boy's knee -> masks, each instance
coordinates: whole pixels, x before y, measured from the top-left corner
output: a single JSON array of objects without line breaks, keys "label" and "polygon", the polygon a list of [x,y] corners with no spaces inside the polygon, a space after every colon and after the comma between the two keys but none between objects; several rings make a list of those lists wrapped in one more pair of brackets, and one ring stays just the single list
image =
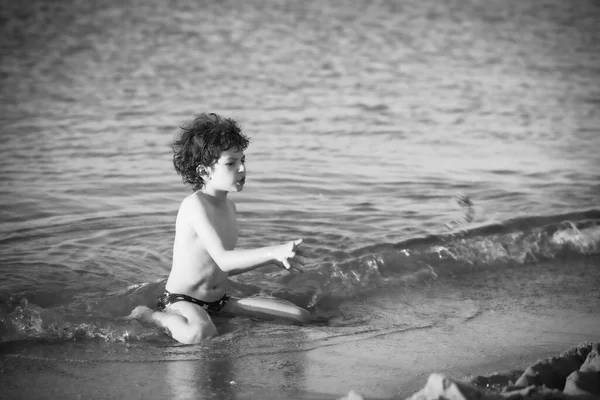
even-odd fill
[{"label": "boy's knee", "polygon": [[214,337],[218,335],[218,333],[215,326],[211,324],[204,324],[202,325],[195,325],[190,327],[190,331],[185,344],[197,344],[203,342],[203,341]]},{"label": "boy's knee", "polygon": [[302,309],[299,314],[298,317],[298,322],[300,322],[302,324],[308,324],[310,321],[310,313],[307,311],[303,309]]}]

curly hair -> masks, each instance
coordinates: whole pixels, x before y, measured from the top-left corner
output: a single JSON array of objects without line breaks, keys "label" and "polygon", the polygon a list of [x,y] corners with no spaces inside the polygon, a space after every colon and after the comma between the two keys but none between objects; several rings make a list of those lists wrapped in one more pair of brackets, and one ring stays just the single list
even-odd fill
[{"label": "curly hair", "polygon": [[182,178],[183,182],[192,185],[194,190],[198,190],[204,186],[204,180],[197,171],[199,166],[209,167],[215,164],[220,157],[222,152],[235,147],[238,151],[245,150],[249,144],[249,138],[241,133],[241,128],[233,119],[223,119],[215,113],[207,114],[203,113],[196,118],[191,123],[181,126],[179,134],[172,143],[173,157],[173,163],[176,171]]}]

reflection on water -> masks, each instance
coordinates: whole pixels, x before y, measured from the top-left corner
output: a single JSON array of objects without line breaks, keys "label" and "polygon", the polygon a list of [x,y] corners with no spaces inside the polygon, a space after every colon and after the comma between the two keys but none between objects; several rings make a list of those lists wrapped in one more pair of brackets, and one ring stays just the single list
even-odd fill
[{"label": "reflection on water", "polygon": [[[201,398],[235,398],[241,389],[245,398],[254,398],[263,396],[285,398],[287,393],[297,393],[305,387],[304,369],[306,364],[304,351],[298,351],[297,344],[304,342],[304,335],[294,330],[280,331],[276,328],[271,331],[276,350],[265,348],[267,344],[262,338],[251,335],[241,337],[236,335],[235,340],[228,336],[222,337],[211,343],[208,348],[200,349],[196,346],[184,346],[172,348],[171,356],[187,358],[185,361],[166,362],[165,385],[170,388],[169,398],[178,399]],[[190,354],[194,354],[195,359],[189,360]]]},{"label": "reflection on water", "polygon": [[165,384],[171,390],[168,397],[176,400],[185,399],[234,398],[233,393],[229,388],[236,383],[232,378],[232,366],[229,360],[215,361],[208,363],[203,360],[191,361],[173,362],[167,363],[166,367]]}]

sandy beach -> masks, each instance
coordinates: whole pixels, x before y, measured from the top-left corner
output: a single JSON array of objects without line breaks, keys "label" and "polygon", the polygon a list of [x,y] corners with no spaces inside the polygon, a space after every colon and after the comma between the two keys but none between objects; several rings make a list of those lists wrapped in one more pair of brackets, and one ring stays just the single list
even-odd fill
[{"label": "sandy beach", "polygon": [[[405,399],[423,387],[429,375],[436,372],[463,381],[479,376],[525,369],[538,360],[557,355],[580,342],[600,340],[600,315],[545,310],[544,315],[536,315],[522,311],[507,313],[485,312],[459,325],[429,328],[370,336],[366,335],[350,340],[337,339],[308,350],[235,358],[235,353],[229,360],[214,360],[208,363],[201,360],[182,361],[122,362],[96,361],[92,355],[103,347],[94,349],[95,344],[88,344],[77,360],[64,361],[53,359],[60,350],[48,348],[31,353],[4,349],[1,359],[0,390],[6,398],[21,399],[135,398],[144,399],[238,398],[247,399],[333,399],[343,397],[353,390],[368,399]],[[87,351],[91,356],[86,360],[81,356]],[[194,350],[192,345],[188,350],[191,355]],[[288,345],[295,346],[292,338]]]},{"label": "sandy beach", "polygon": [[[406,399],[423,388],[431,374],[438,373],[461,382],[469,382],[476,377],[493,375],[516,376],[538,361],[556,356],[581,343],[600,341],[600,297],[594,293],[596,278],[593,259],[586,263],[541,263],[524,268],[516,266],[496,272],[483,269],[466,274],[459,279],[440,271],[437,282],[426,290],[421,287],[379,291],[343,304],[344,319],[331,318],[325,326],[315,323],[302,327],[274,322],[256,321],[240,318],[215,320],[221,336],[204,344],[193,346],[180,346],[165,335],[123,342],[87,338],[83,339],[9,342],[0,347],[0,392],[12,399],[82,398],[105,399],[120,398],[153,399],[340,399],[352,391],[368,399]],[[378,325],[343,326],[369,311]],[[558,274],[559,268],[568,269],[570,274]]]}]

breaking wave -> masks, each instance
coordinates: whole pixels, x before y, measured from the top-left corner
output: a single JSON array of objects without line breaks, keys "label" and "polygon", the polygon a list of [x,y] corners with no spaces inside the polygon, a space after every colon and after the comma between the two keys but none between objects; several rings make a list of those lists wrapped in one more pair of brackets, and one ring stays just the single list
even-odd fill
[{"label": "breaking wave", "polygon": [[[429,282],[468,273],[474,269],[497,269],[517,265],[524,267],[547,260],[586,258],[600,253],[600,210],[592,210],[584,212],[562,215],[521,218],[446,234],[414,238],[398,243],[384,243],[357,249],[344,255],[337,261],[325,261],[306,266],[304,274],[290,274],[282,270],[254,276],[251,284],[233,280],[231,293],[237,296],[268,295],[285,298],[312,311],[331,309],[343,302],[384,287],[388,290],[425,287]],[[5,295],[0,300],[0,343],[29,339],[64,340],[102,339],[113,342],[157,339],[161,334],[124,318],[136,305],[143,304],[154,306],[156,296],[162,292],[165,282],[161,280],[156,282],[143,282],[120,291],[93,297],[79,296],[69,300],[64,304],[40,306],[19,295]]]}]

